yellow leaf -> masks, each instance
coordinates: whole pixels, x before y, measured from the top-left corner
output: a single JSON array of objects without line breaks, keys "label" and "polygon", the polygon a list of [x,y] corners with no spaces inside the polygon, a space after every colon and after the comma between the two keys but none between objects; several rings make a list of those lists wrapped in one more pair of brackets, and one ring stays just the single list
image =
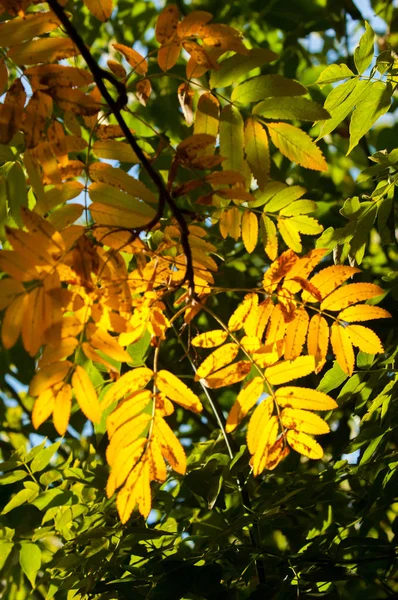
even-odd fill
[{"label": "yellow leaf", "polygon": [[265,371],[265,376],[271,385],[279,385],[307,375],[314,371],[315,364],[313,356],[301,356],[293,360],[286,360],[269,367]]},{"label": "yellow leaf", "polygon": [[226,159],[223,163],[223,170],[232,170],[244,174],[247,167],[244,160],[244,136],[243,121],[239,111],[233,106],[228,104],[222,109],[220,119],[220,154]]},{"label": "yellow leaf", "polygon": [[83,0],[89,11],[99,20],[103,22],[107,21],[112,14],[113,6],[113,0]]},{"label": "yellow leaf", "polygon": [[302,251],[301,237],[297,228],[291,221],[291,219],[282,218],[278,218],[277,221],[278,225],[278,229],[283,239],[287,246],[293,250],[298,253]]},{"label": "yellow leaf", "polygon": [[321,310],[328,310],[337,311],[345,308],[350,305],[372,298],[376,297],[384,293],[384,290],[377,285],[369,283],[353,283],[341,287],[330,294],[320,305]]},{"label": "yellow leaf", "polygon": [[179,57],[181,50],[181,42],[178,40],[169,41],[163,45],[161,47],[158,51],[158,63],[160,68],[165,72],[169,70],[174,67]]},{"label": "yellow leaf", "polygon": [[364,304],[360,304],[353,306],[351,306],[345,309],[337,316],[340,321],[352,322],[356,322],[365,321],[382,318],[391,318],[391,314],[387,311],[377,306],[368,305]]},{"label": "yellow leaf", "polygon": [[49,32],[59,27],[59,23],[53,12],[38,12],[27,14],[23,17],[16,17],[0,24],[0,36],[2,47],[9,47],[14,46],[19,43],[33,38]]},{"label": "yellow leaf", "polygon": [[279,353],[280,356],[283,352],[283,345],[286,327],[286,323],[284,317],[281,304],[278,304],[273,306],[268,324],[265,339],[265,343],[268,347],[276,349]]},{"label": "yellow leaf", "polygon": [[195,381],[205,378],[213,372],[229,364],[237,355],[239,351],[239,346],[235,343],[230,343],[224,345],[216,350],[203,361],[197,370],[195,377]]},{"label": "yellow leaf", "polygon": [[95,155],[100,158],[111,159],[134,164],[139,162],[136,155],[129,144],[115,140],[108,139],[104,140],[98,140],[94,142],[92,149]]},{"label": "yellow leaf", "polygon": [[281,254],[271,265],[264,275],[263,282],[264,289],[266,290],[271,287],[273,289],[289,272],[297,261],[298,259],[297,255],[290,249]]},{"label": "yellow leaf", "polygon": [[255,377],[240,391],[235,402],[230,411],[226,423],[226,432],[228,433],[232,432],[256,403],[264,392],[264,380],[260,377]]},{"label": "yellow leaf", "polygon": [[117,361],[124,362],[131,362],[131,356],[121,347],[117,341],[117,339],[113,337],[107,332],[98,327],[93,334],[89,335],[90,342],[93,347],[102,352],[111,358]]},{"label": "yellow leaf", "polygon": [[141,459],[147,440],[146,438],[139,438],[120,450],[116,457],[111,469],[106,488],[107,498],[111,497],[116,489],[122,485],[130,473],[135,467]]},{"label": "yellow leaf", "polygon": [[211,24],[204,27],[201,37],[205,46],[218,50],[229,51],[234,51],[240,54],[248,54],[248,50],[241,41],[242,34],[235,29],[225,24]]},{"label": "yellow leaf", "polygon": [[121,450],[129,445],[138,438],[145,437],[148,430],[149,423],[152,419],[151,415],[146,413],[142,413],[130,419],[122,424],[113,434],[107,447],[106,452],[106,457],[108,462],[112,467]]},{"label": "yellow leaf", "polygon": [[278,253],[278,238],[275,225],[273,221],[267,216],[264,213],[261,220],[263,237],[264,248],[267,255],[271,260],[276,260]]},{"label": "yellow leaf", "polygon": [[272,350],[273,346],[267,345],[260,347],[258,351],[252,353],[252,358],[257,365],[262,368],[269,367],[267,366],[274,365],[280,358],[280,354],[277,350],[273,349]]},{"label": "yellow leaf", "polygon": [[72,403],[72,390],[70,384],[64,384],[55,396],[54,402],[53,413],[53,420],[54,426],[57,432],[62,436],[65,434],[68,426],[71,411]]},{"label": "yellow leaf", "polygon": [[17,296],[13,302],[8,306],[3,318],[2,321],[1,337],[4,348],[8,349],[15,345],[21,332],[25,312],[26,308],[27,294],[22,294],[24,295]]},{"label": "yellow leaf", "polygon": [[327,171],[327,165],[322,153],[311,138],[303,131],[287,123],[267,123],[267,127],[272,141],[282,154],[292,161],[304,167],[319,171]]},{"label": "yellow leaf", "polygon": [[288,386],[277,389],[275,393],[275,398],[280,407],[290,407],[296,409],[304,409],[320,411],[327,410],[332,410],[338,406],[334,399],[322,392],[308,388],[295,387],[291,386]]},{"label": "yellow leaf", "polygon": [[285,348],[284,355],[286,359],[294,359],[300,356],[306,338],[309,321],[309,317],[307,312],[304,307],[299,307],[294,314],[294,318],[288,325],[286,329],[285,344]]},{"label": "yellow leaf", "polygon": [[251,254],[255,248],[257,244],[258,238],[258,223],[257,216],[251,210],[247,210],[243,213],[242,222],[242,237],[246,250]]},{"label": "yellow leaf", "polygon": [[226,386],[231,385],[244,379],[250,371],[251,367],[251,363],[248,361],[238,361],[214,373],[206,378],[206,385],[211,388],[215,389]]},{"label": "yellow leaf", "polygon": [[146,460],[148,460],[149,464],[150,472],[150,480],[155,480],[160,482],[164,482],[167,477],[167,472],[165,462],[161,450],[160,445],[156,437],[157,436],[152,435],[149,444],[148,444]]},{"label": "yellow leaf", "polygon": [[253,454],[257,451],[262,434],[270,419],[273,411],[274,406],[273,397],[268,397],[257,406],[250,419],[247,434],[247,443],[250,453]]},{"label": "yellow leaf", "polygon": [[258,304],[258,298],[257,294],[251,293],[245,295],[243,302],[240,304],[231,316],[228,322],[228,329],[233,332],[243,328],[246,320],[252,311],[256,311]]},{"label": "yellow leaf", "polygon": [[278,434],[279,424],[279,420],[277,414],[268,420],[261,432],[259,432],[259,439],[255,453],[252,460],[253,468],[253,474],[256,478],[264,469],[268,458],[268,452],[275,442]]},{"label": "yellow leaf", "polygon": [[256,325],[254,331],[248,330],[245,323],[245,330],[248,335],[254,335],[261,340],[268,322],[270,318],[273,311],[274,306],[271,298],[268,298],[262,302],[258,306],[256,316]]},{"label": "yellow leaf", "polygon": [[290,453],[290,449],[286,444],[284,447],[284,439],[285,438],[281,437],[268,449],[268,453],[266,462],[265,467],[267,470],[271,470],[275,469],[278,464]]},{"label": "yellow leaf", "polygon": [[270,167],[270,156],[268,138],[267,134],[263,126],[257,121],[250,117],[246,120],[244,133],[245,135],[245,149],[246,157],[252,171],[254,177],[257,181],[260,190],[263,190],[268,179]]},{"label": "yellow leaf", "polygon": [[316,435],[325,434],[330,431],[329,425],[319,416],[309,411],[293,408],[285,408],[281,414],[281,420],[284,427],[295,430]]},{"label": "yellow leaf", "polygon": [[47,62],[55,62],[62,59],[78,55],[79,51],[72,41],[67,37],[46,37],[44,38],[36,39],[13,46],[8,52],[7,55],[12,61],[19,65],[32,65]]},{"label": "yellow leaf", "polygon": [[241,237],[241,223],[242,213],[235,207],[229,210],[229,212],[231,217],[231,225],[229,233],[232,238],[236,241]]},{"label": "yellow leaf", "polygon": [[316,364],[315,372],[318,373],[323,367],[326,361],[329,342],[329,327],[325,318],[319,314],[314,314],[311,319],[308,328],[307,347],[308,353],[313,356],[314,356]]},{"label": "yellow leaf", "polygon": [[354,351],[348,333],[344,327],[337,323],[333,323],[331,330],[331,344],[338,363],[344,372],[351,376],[354,369]]},{"label": "yellow leaf", "polygon": [[81,366],[77,365],[72,377],[72,384],[75,395],[81,410],[88,419],[95,423],[99,423],[101,416],[101,410],[97,394],[93,385],[89,377],[86,372]]},{"label": "yellow leaf", "polygon": [[302,432],[298,432],[290,429],[287,433],[286,438],[290,446],[297,452],[312,459],[319,459],[323,457],[323,450],[319,443],[312,438],[308,435]]},{"label": "yellow leaf", "polygon": [[[216,138],[218,134],[219,126],[219,103],[216,97],[209,93],[203,93],[200,97],[197,105],[194,124],[194,134],[208,134]],[[213,177],[218,175],[220,173],[216,172],[211,174]],[[214,152],[214,146],[210,149]]]},{"label": "yellow leaf", "polygon": [[261,345],[260,339],[258,337],[254,336],[249,336],[247,335],[242,338],[241,337],[240,343],[244,350],[249,353],[255,353],[260,349]]},{"label": "yellow leaf", "polygon": [[149,514],[151,506],[150,475],[148,460],[145,460],[138,463],[136,467],[132,471],[128,477],[125,485],[118,494],[116,502],[118,513],[122,523],[126,523],[131,515],[131,514],[138,503],[138,508],[143,517],[147,518]]},{"label": "yellow leaf", "polygon": [[352,344],[357,347],[363,352],[371,354],[381,353],[385,351],[378,336],[370,329],[366,327],[359,325],[348,325],[346,329],[348,336]]},{"label": "yellow leaf", "polygon": [[[210,348],[216,347],[225,342],[228,336],[228,332],[221,330],[212,330],[198,335],[190,341],[194,347]],[[0,284],[1,287],[1,281]]]},{"label": "yellow leaf", "polygon": [[112,386],[106,393],[101,403],[101,410],[103,411],[114,402],[140,389],[145,387],[152,378],[154,373],[151,369],[144,367],[140,367],[131,370],[120,377],[120,379],[115,383]]},{"label": "yellow leaf", "polygon": [[135,72],[139,75],[146,75],[148,68],[148,64],[145,58],[135,50],[124,45],[123,44],[113,43],[113,47],[121,53],[125,57],[127,61],[133,68]]},{"label": "yellow leaf", "polygon": [[149,403],[153,396],[150,390],[145,389],[143,390],[137,390],[127,397],[107,418],[106,424],[108,435],[111,438],[117,429],[126,422],[135,417],[143,411]]},{"label": "yellow leaf", "polygon": [[155,419],[154,429],[156,437],[160,445],[163,456],[174,470],[184,476],[186,469],[186,457],[184,449],[176,436],[163,418],[156,416]]},{"label": "yellow leaf", "polygon": [[328,251],[325,249],[314,249],[304,256],[298,259],[285,277],[284,288],[287,289],[293,293],[297,293],[302,287],[302,282],[296,281],[293,278],[298,278],[306,281],[309,274],[322,259]]},{"label": "yellow leaf", "polygon": [[155,31],[156,40],[161,44],[166,42],[173,38],[177,31],[177,26],[179,21],[180,15],[179,11],[176,5],[168,4],[162,11],[159,16],[157,20]]},{"label": "yellow leaf", "polygon": [[[34,67],[31,67],[25,70],[24,74],[30,78],[32,86],[37,89],[43,89],[57,85],[67,87],[84,87],[93,82],[93,78],[92,74],[85,70],[80,68],[55,64],[45,64]],[[64,42],[67,38],[62,38]]]},{"label": "yellow leaf", "polygon": [[[321,297],[324,298],[344,282],[355,274],[360,272],[360,269],[353,267],[342,265],[334,265],[321,270],[310,279],[310,283],[317,289]],[[318,299],[307,292],[303,292],[302,297],[303,301],[318,302]]]},{"label": "yellow leaf", "polygon": [[37,398],[34,405],[32,413],[32,423],[35,429],[39,429],[37,428],[50,417],[53,412],[55,396],[54,388],[48,388],[41,393]]},{"label": "yellow leaf", "polygon": [[[182,42],[183,48],[189,53],[191,58],[196,64],[205,69],[210,69],[217,68],[217,63],[213,59],[211,53],[195,42],[195,41],[186,40]],[[187,76],[187,80],[192,78]]]},{"label": "yellow leaf", "polygon": [[155,384],[158,389],[166,395],[169,399],[194,412],[201,412],[203,408],[199,398],[179,379],[173,374],[165,370],[162,370],[155,374]]},{"label": "yellow leaf", "polygon": [[105,163],[96,162],[89,166],[89,171],[90,177],[96,182],[102,183],[119,188],[131,196],[135,197],[151,204],[156,204],[157,200],[156,196],[140,181],[124,172],[122,169],[114,167]]},{"label": "yellow leaf", "polygon": [[72,337],[61,339],[57,346],[49,345],[46,346],[42,354],[38,363],[38,367],[41,368],[55,362],[61,361],[61,360],[70,356],[75,350],[79,343],[77,339]]},{"label": "yellow leaf", "polygon": [[31,381],[29,391],[32,396],[38,396],[44,391],[57,383],[63,381],[72,365],[71,361],[61,361],[42,368],[39,372],[37,372]]}]

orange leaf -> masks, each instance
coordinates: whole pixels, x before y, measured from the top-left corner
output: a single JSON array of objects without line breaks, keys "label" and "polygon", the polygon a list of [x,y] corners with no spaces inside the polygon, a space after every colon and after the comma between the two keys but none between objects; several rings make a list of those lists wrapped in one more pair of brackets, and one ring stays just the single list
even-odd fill
[{"label": "orange leaf", "polygon": [[179,57],[181,50],[181,42],[178,40],[170,41],[163,45],[161,47],[158,51],[158,63],[160,68],[165,72],[171,69],[176,63]]},{"label": "orange leaf", "polygon": [[165,370],[162,370],[155,374],[155,386],[171,400],[179,404],[185,408],[198,413],[202,411],[203,407],[198,397],[177,377],[173,374]]},{"label": "orange leaf", "polygon": [[243,380],[248,374],[251,368],[251,362],[242,360],[232,364],[214,373],[206,378],[206,385],[212,389],[216,389],[221,387],[228,386]]},{"label": "orange leaf", "polygon": [[112,14],[113,6],[113,0],[83,0],[89,11],[99,20],[103,22],[107,21]]},{"label": "orange leaf", "polygon": [[323,367],[326,361],[329,342],[329,327],[325,318],[321,314],[316,314],[311,317],[308,329],[307,345],[308,353],[313,356],[314,356],[316,364],[315,372],[318,373]]},{"label": "orange leaf", "polygon": [[145,58],[135,50],[124,45],[123,44],[113,43],[113,47],[121,53],[125,57],[127,61],[133,68],[135,72],[139,75],[146,75],[148,68],[148,64]]},{"label": "orange leaf", "polygon": [[309,317],[307,312],[304,307],[299,307],[294,314],[294,318],[288,325],[286,330],[284,355],[286,359],[294,359],[300,356],[306,338],[309,321]]},{"label": "orange leaf", "polygon": [[179,38],[185,38],[193,36],[196,37],[202,37],[204,26],[214,17],[211,13],[204,11],[192,11],[179,22],[177,26],[177,34]]},{"label": "orange leaf", "polygon": [[351,306],[345,309],[337,316],[340,321],[353,322],[357,322],[383,318],[391,318],[391,314],[387,311],[377,306],[368,305],[364,304],[360,304],[353,306]]},{"label": "orange leaf", "polygon": [[171,4],[166,6],[159,16],[156,24],[155,33],[156,39],[160,44],[164,44],[174,37],[177,30],[177,26],[179,21],[180,15],[179,11],[176,5]]},{"label": "orange leaf", "polygon": [[72,387],[68,384],[64,384],[55,396],[53,410],[53,420],[54,426],[56,430],[61,436],[65,434],[68,426],[71,411],[72,403]]},{"label": "orange leaf", "polygon": [[99,423],[101,415],[101,410],[96,391],[89,377],[86,372],[81,366],[77,365],[74,373],[72,377],[72,384],[75,395],[81,410],[88,419],[95,423]]},{"label": "orange leaf", "polygon": [[[343,265],[333,265],[320,271],[311,278],[310,282],[319,292],[322,298],[324,298],[344,282],[355,274],[360,272],[360,269]],[[302,295],[303,301],[318,302],[317,298],[306,292],[305,291]]]},{"label": "orange leaf", "polygon": [[243,213],[242,222],[242,236],[243,242],[247,252],[252,253],[257,245],[258,237],[258,222],[256,214],[249,210],[247,210]]},{"label": "orange leaf", "polygon": [[120,378],[106,393],[101,403],[101,410],[103,411],[114,402],[124,397],[133,392],[145,387],[153,376],[153,371],[145,367],[138,367],[124,374]]},{"label": "orange leaf", "polygon": [[354,360],[355,360],[353,348],[347,331],[344,327],[337,323],[334,323],[331,328],[331,344],[338,363],[344,372],[351,376],[354,369]]}]

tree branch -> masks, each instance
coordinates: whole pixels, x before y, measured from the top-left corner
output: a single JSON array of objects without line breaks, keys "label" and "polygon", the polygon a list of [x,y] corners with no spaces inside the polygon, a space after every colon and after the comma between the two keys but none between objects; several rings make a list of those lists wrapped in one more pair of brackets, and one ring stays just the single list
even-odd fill
[{"label": "tree branch", "polygon": [[[80,35],[66,15],[63,8],[58,4],[57,0],[48,0],[48,4],[63,26],[69,37],[77,47],[85,61],[103,98],[119,124],[127,141],[137,156],[141,164],[157,188],[159,195],[159,204],[156,216],[146,225],[146,230],[150,230],[162,217],[165,206],[168,205],[179,226],[181,234],[181,243],[186,259],[186,271],[182,284],[187,281],[190,299],[194,294],[194,275],[192,253],[188,240],[189,232],[188,226],[182,213],[168,191],[159,173],[155,170],[129,129],[121,113],[122,108],[127,104],[128,99],[126,89],[123,83],[119,82],[113,75],[100,67],[95,60]],[[103,80],[108,80],[117,90],[118,98],[114,101]]]}]

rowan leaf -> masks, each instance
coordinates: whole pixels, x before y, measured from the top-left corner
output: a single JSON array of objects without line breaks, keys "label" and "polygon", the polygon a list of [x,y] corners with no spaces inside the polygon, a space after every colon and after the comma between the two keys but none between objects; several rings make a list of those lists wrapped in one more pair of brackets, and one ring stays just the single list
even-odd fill
[{"label": "rowan leaf", "polygon": [[270,156],[268,138],[266,131],[262,125],[252,118],[248,118],[245,123],[244,135],[245,137],[245,151],[247,160],[260,189],[263,190],[268,178],[270,167]]},{"label": "rowan leaf", "polygon": [[86,372],[81,366],[77,365],[72,377],[72,387],[80,407],[85,416],[94,423],[99,423],[101,415],[101,410],[96,391],[89,377]]},{"label": "rowan leaf", "polygon": [[230,332],[236,331],[244,327],[245,322],[251,312],[256,310],[258,305],[258,295],[250,293],[245,296],[244,299],[231,316],[228,322],[228,328]]},{"label": "rowan leaf", "polygon": [[351,118],[350,125],[350,144],[347,153],[348,156],[354,147],[358,144],[360,140],[380,117],[387,112],[391,104],[393,89],[390,83],[375,81],[364,97],[356,105]]},{"label": "rowan leaf", "polygon": [[271,366],[267,367],[264,374],[268,382],[272,385],[278,385],[292,381],[298,378],[303,377],[313,372],[315,367],[314,358],[311,356],[300,356],[293,360],[285,360]]},{"label": "rowan leaf", "polygon": [[[121,53],[126,59],[128,63],[132,66],[134,71],[139,75],[145,76],[147,72],[148,68],[148,64],[146,59],[139,53],[133,49],[126,46],[122,44],[116,43],[112,43],[113,47]],[[112,3],[112,0],[106,0],[111,3]],[[97,2],[99,0],[93,0]]]},{"label": "rowan leaf", "polygon": [[138,162],[138,159],[136,155],[129,144],[115,140],[96,140],[93,145],[92,148],[95,155],[100,158],[115,160],[122,162],[131,163],[133,164]]},{"label": "rowan leaf", "polygon": [[164,419],[156,416],[154,425],[156,438],[160,446],[163,456],[174,470],[182,475],[184,475],[186,471],[186,457],[184,449],[180,442]]},{"label": "rowan leaf", "polygon": [[243,380],[248,374],[251,368],[251,362],[243,360],[241,360],[215,372],[206,378],[206,385],[213,389],[219,389],[217,388],[228,386]]},{"label": "rowan leaf", "polygon": [[210,330],[212,331],[205,332],[196,336],[191,341],[192,345],[196,347],[209,348],[217,347],[218,346],[225,342],[228,336],[228,332],[221,330]]},{"label": "rowan leaf", "polygon": [[242,104],[246,104],[259,101],[269,97],[292,96],[297,96],[308,93],[306,88],[294,80],[286,78],[280,75],[260,75],[242,83],[233,89],[231,96],[231,101]]},{"label": "rowan leaf", "polygon": [[106,393],[101,403],[101,410],[103,411],[116,401],[117,401],[138,390],[145,387],[152,378],[154,374],[152,370],[146,367],[138,367],[126,373],[119,378],[116,383],[113,384]]},{"label": "rowan leaf", "polygon": [[301,353],[306,339],[309,322],[309,317],[307,312],[304,307],[299,307],[296,311],[293,319],[288,325],[286,329],[285,342],[285,349],[284,353],[285,359],[289,359],[289,360],[297,358]]},{"label": "rowan leaf", "polygon": [[214,17],[211,13],[204,11],[193,11],[187,15],[178,23],[177,28],[177,34],[180,39],[185,38],[193,36],[198,37],[202,37],[204,26]]},{"label": "rowan leaf", "polygon": [[113,0],[83,0],[89,11],[99,20],[103,22],[107,21],[110,17],[112,13],[113,7]]},{"label": "rowan leaf", "polygon": [[243,214],[241,228],[242,226],[242,239],[245,247],[248,252],[252,253],[257,245],[258,237],[258,222],[256,214],[249,210],[246,210]]},{"label": "rowan leaf", "polygon": [[16,17],[0,24],[0,36],[2,47],[11,47],[25,41],[49,32],[59,27],[59,22],[53,12],[39,12],[27,14],[23,17]]},{"label": "rowan leaf", "polygon": [[256,478],[264,469],[268,459],[268,452],[275,442],[278,434],[279,424],[278,418],[276,415],[271,417],[265,425],[256,448],[252,461],[253,467],[253,474]]},{"label": "rowan leaf", "polygon": [[213,71],[210,77],[210,85],[212,88],[227,87],[237,81],[237,79],[245,75],[255,68],[276,60],[279,57],[273,52],[264,48],[254,48],[249,50],[247,54],[242,55],[236,54],[226,59],[220,63],[220,67],[217,71]]},{"label": "rowan leaf", "polygon": [[321,371],[326,361],[327,354],[329,343],[329,327],[325,318],[320,314],[314,314],[311,318],[308,328],[307,346],[308,354],[314,356],[316,365],[315,370],[316,374]]},{"label": "rowan leaf", "polygon": [[354,51],[354,59],[355,65],[359,74],[361,74],[368,68],[371,63],[373,59],[374,53],[374,46],[375,36],[374,32],[372,28],[366,20],[365,22],[365,31],[360,39],[359,44]]},{"label": "rowan leaf", "polygon": [[129,474],[139,462],[142,456],[147,440],[146,438],[138,438],[125,447],[120,450],[114,460],[111,466],[111,471],[107,482],[106,491],[108,497],[111,497],[117,488],[122,486]]},{"label": "rowan leaf", "polygon": [[161,370],[155,374],[155,386],[170,399],[185,408],[198,413],[202,411],[203,407],[199,399],[180,379],[170,372],[165,370]]},{"label": "rowan leaf", "polygon": [[247,443],[250,453],[253,454],[257,451],[263,432],[269,421],[273,411],[274,405],[272,397],[269,397],[265,399],[257,406],[252,415],[249,422],[247,434]]},{"label": "rowan leaf", "polygon": [[327,165],[322,153],[311,138],[303,131],[287,123],[267,123],[268,131],[272,141],[282,154],[292,161],[306,168],[321,171],[327,171]]},{"label": "rowan leaf", "polygon": [[347,79],[356,77],[349,67],[343,63],[341,64],[333,64],[326,67],[322,72],[315,83],[321,87],[330,84]]},{"label": "rowan leaf", "polygon": [[53,421],[55,429],[61,436],[65,435],[69,422],[72,404],[72,389],[70,384],[64,384],[55,395],[53,409]]},{"label": "rowan leaf", "polygon": [[[360,272],[359,268],[343,265],[334,265],[321,270],[310,279],[310,283],[317,289],[322,298],[324,298],[331,292],[341,285],[344,282],[355,274]],[[318,299],[307,292],[303,292],[302,297],[303,301],[317,302]]]},{"label": "rowan leaf", "polygon": [[299,254],[302,250],[302,246],[301,239],[299,232],[297,228],[291,221],[291,219],[282,218],[278,218],[277,221],[279,231],[283,239],[287,246]]},{"label": "rowan leaf", "polygon": [[281,414],[281,421],[284,427],[288,429],[293,429],[299,432],[309,433],[314,435],[327,434],[330,430],[329,425],[319,416],[309,411],[295,408],[285,408]]},{"label": "rowan leaf", "polygon": [[237,355],[239,351],[239,346],[235,343],[227,343],[213,352],[201,363],[196,372],[195,377],[195,381],[205,378],[212,373],[231,363]]},{"label": "rowan leaf", "polygon": [[243,120],[239,111],[233,105],[228,105],[223,108],[221,112],[219,128],[220,130],[220,154],[226,159],[223,163],[223,170],[231,170],[240,173],[244,173],[244,131]]},{"label": "rowan leaf", "polygon": [[347,331],[343,326],[337,323],[333,323],[331,330],[331,344],[338,363],[342,370],[350,376],[353,374],[355,358],[352,344]]},{"label": "rowan leaf", "polygon": [[52,62],[78,55],[79,51],[73,42],[69,38],[61,37],[47,37],[33,40],[15,45],[7,52],[7,56],[15,63],[19,65],[33,65],[46,62]]},{"label": "rowan leaf", "polygon": [[370,329],[366,327],[359,325],[348,325],[346,329],[348,336],[352,344],[357,347],[363,352],[370,354],[383,353],[384,349],[378,336]]},{"label": "rowan leaf", "polygon": [[321,310],[339,311],[353,304],[379,296],[383,294],[384,290],[377,285],[369,283],[353,283],[341,287],[328,295],[323,301],[320,306]]},{"label": "rowan leaf", "polygon": [[278,253],[278,239],[275,225],[273,221],[267,216],[263,213],[260,223],[263,240],[264,248],[267,255],[271,260],[276,260]]},{"label": "rowan leaf", "polygon": [[300,387],[286,386],[277,389],[275,393],[275,401],[282,407],[290,407],[296,409],[301,409],[321,411],[332,410],[338,406],[334,399],[322,392],[315,390]]},{"label": "rowan leaf", "polygon": [[258,103],[253,109],[253,114],[259,114],[267,119],[300,120],[315,121],[329,119],[331,115],[321,106],[313,101],[298,97],[278,97],[278,99],[268,98]]},{"label": "rowan leaf", "polygon": [[391,314],[383,308],[377,306],[373,306],[365,304],[356,304],[358,305],[348,307],[338,314],[338,318],[340,321],[353,322],[357,322],[383,318],[391,318]]},{"label": "rowan leaf", "polygon": [[103,183],[118,188],[131,196],[133,196],[151,204],[157,204],[157,197],[148,189],[144,183],[124,172],[123,170],[104,163],[93,163],[89,168],[89,173],[92,180],[99,183]]},{"label": "rowan leaf", "polygon": [[293,430],[289,430],[286,435],[287,441],[292,448],[298,453],[308,457],[308,458],[317,460],[323,457],[323,452],[322,448],[318,442],[305,433]]},{"label": "rowan leaf", "polygon": [[162,45],[158,52],[158,63],[160,68],[165,72],[169,70],[174,67],[178,60],[179,56],[181,52],[181,42],[178,40],[172,40]]},{"label": "rowan leaf", "polygon": [[236,428],[246,415],[262,396],[264,389],[264,381],[262,377],[256,376],[242,388],[237,397],[235,402],[230,411],[227,419],[225,428],[227,433],[231,432]]},{"label": "rowan leaf", "polygon": [[155,31],[156,40],[162,44],[168,41],[173,38],[177,31],[177,28],[180,17],[179,11],[176,5],[170,4],[164,8],[160,14],[157,20]]}]

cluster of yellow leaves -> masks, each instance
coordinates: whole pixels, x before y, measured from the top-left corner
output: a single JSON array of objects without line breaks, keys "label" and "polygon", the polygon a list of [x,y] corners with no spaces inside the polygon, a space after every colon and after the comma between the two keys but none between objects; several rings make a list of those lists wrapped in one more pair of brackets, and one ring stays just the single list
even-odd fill
[{"label": "cluster of yellow leaves", "polygon": [[[326,250],[315,250],[300,258],[291,250],[287,250],[273,263],[263,277],[264,300],[260,302],[258,293],[249,293],[231,316],[225,329],[213,330],[199,335],[192,340],[193,345],[200,348],[216,348],[198,367],[195,378],[211,389],[228,386],[250,378],[238,395],[227,419],[226,432],[232,432],[251,409],[261,401],[253,413],[248,426],[248,447],[252,455],[252,464],[255,475],[275,467],[288,452],[288,445],[298,452],[310,458],[320,458],[323,454],[321,446],[309,436],[328,433],[328,424],[310,410],[331,410],[337,406],[334,400],[325,394],[306,388],[290,387],[274,388],[321,370],[326,361],[329,344],[329,322],[332,349],[341,368],[350,376],[354,368],[354,345],[368,353],[384,352],[380,340],[371,329],[354,323],[392,316],[380,307],[360,303],[384,294],[379,286],[368,283],[351,283],[341,285],[360,270],[353,267],[338,265],[327,267],[319,271],[309,279],[309,275],[325,256]],[[302,354],[306,343],[307,354]],[[243,336],[237,333],[243,330]]]}]

